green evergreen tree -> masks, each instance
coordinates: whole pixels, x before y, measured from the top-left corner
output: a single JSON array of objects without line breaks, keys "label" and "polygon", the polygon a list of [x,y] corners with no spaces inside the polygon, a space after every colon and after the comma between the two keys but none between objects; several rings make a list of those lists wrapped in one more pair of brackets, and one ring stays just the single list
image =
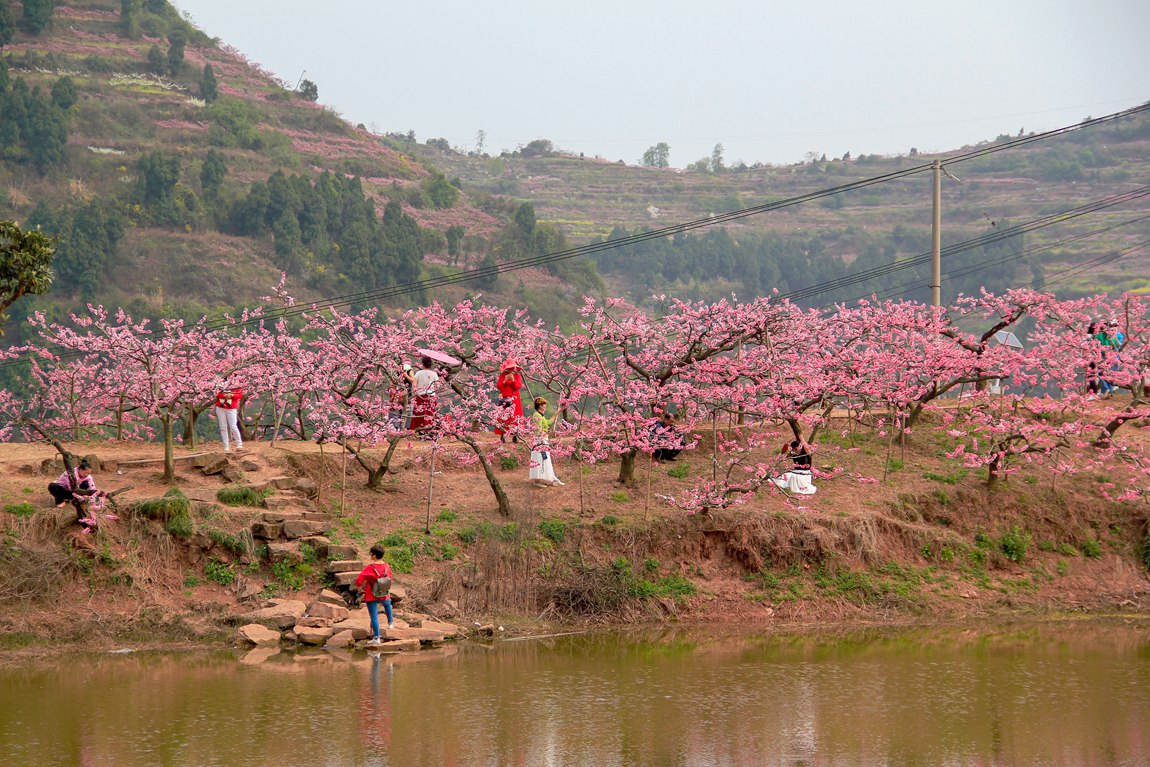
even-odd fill
[{"label": "green evergreen tree", "polygon": [[51,94],[51,98],[52,104],[63,110],[67,111],[75,104],[78,99],[77,93],[74,82],[71,77],[65,76],[57,80],[52,89]]},{"label": "green evergreen tree", "polygon": [[160,223],[173,223],[178,219],[175,192],[180,176],[180,159],[175,155],[158,152],[152,152],[141,157],[137,164],[137,180],[136,199],[148,210],[153,220]]},{"label": "green evergreen tree", "polygon": [[15,21],[11,11],[10,0],[0,0],[0,49],[12,41],[15,31]]},{"label": "green evergreen tree", "polygon": [[440,209],[452,208],[456,203],[460,194],[459,189],[452,185],[442,173],[433,173],[422,183],[422,189],[433,207]]},{"label": "green evergreen tree", "polygon": [[24,128],[25,142],[32,163],[42,175],[49,167],[62,161],[68,136],[68,122],[66,113],[45,98],[35,93],[30,103]]},{"label": "green evergreen tree", "polygon": [[208,200],[216,200],[228,171],[224,156],[221,152],[215,149],[209,149],[202,164],[200,176],[201,187],[204,198]]},{"label": "green evergreen tree", "polygon": [[203,68],[201,76],[200,89],[201,98],[209,104],[215,102],[219,95],[218,84],[211,64],[205,64]]},{"label": "green evergreen tree", "polygon": [[276,265],[289,274],[297,274],[301,266],[300,255],[302,248],[302,239],[301,232],[297,217],[290,211],[284,210],[271,228],[274,239],[274,251],[276,255]]},{"label": "green evergreen tree", "polygon": [[120,16],[122,33],[130,39],[138,39],[140,35],[139,18],[141,7],[141,0],[121,0],[121,11]]},{"label": "green evergreen tree", "polygon": [[50,21],[55,9],[55,0],[23,0],[23,17],[25,26],[31,34],[38,35],[45,29]]},{"label": "green evergreen tree", "polygon": [[168,36],[169,48],[167,54],[167,71],[171,76],[176,77],[182,73],[184,65],[185,48],[187,40],[187,36],[183,29],[175,29]]},{"label": "green evergreen tree", "polygon": [[53,277],[52,264],[56,248],[54,239],[36,229],[23,230],[12,221],[0,221],[0,335],[3,335],[3,326],[7,319],[6,312],[17,300],[26,295],[44,294],[51,287]]},{"label": "green evergreen tree", "polygon": [[167,68],[167,60],[163,52],[158,45],[152,45],[149,49],[147,55],[147,63],[149,71],[155,74],[163,74]]},{"label": "green evergreen tree", "polygon": [[461,243],[465,233],[464,227],[457,225],[453,225],[446,229],[445,236],[447,244],[448,254],[451,258],[452,265],[456,264],[461,254]]}]

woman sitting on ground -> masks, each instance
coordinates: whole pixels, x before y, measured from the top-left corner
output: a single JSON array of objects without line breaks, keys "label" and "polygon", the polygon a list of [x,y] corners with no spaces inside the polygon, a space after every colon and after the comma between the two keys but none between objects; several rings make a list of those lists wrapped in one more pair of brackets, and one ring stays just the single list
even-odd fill
[{"label": "woman sitting on ground", "polygon": [[675,416],[669,412],[664,412],[661,419],[652,424],[649,430],[652,438],[652,442],[659,445],[653,452],[653,459],[657,464],[666,461],[678,461],[678,456],[684,446],[684,440],[675,427]]},{"label": "woman sitting on ground", "polygon": [[539,397],[534,400],[534,412],[532,416],[532,421],[535,428],[535,442],[532,450],[530,462],[529,478],[534,485],[544,487],[565,485],[556,476],[549,447],[548,435],[554,427],[558,415],[549,419],[546,415],[548,403],[544,397]]},{"label": "woman sitting on ground", "polygon": [[801,495],[811,495],[816,493],[817,489],[812,482],[812,454],[814,447],[799,439],[783,444],[780,454],[792,461],[792,468],[781,476],[772,478],[772,482],[779,487],[789,492]]},{"label": "woman sitting on ground", "polygon": [[[84,459],[73,470],[62,473],[55,482],[49,484],[48,489],[58,509],[71,502],[77,512],[77,519],[85,528],[86,533],[97,524],[96,509],[103,506],[103,500],[108,494],[97,489],[92,474],[91,464]],[[112,520],[118,519],[114,514],[109,514],[105,517]]]}]

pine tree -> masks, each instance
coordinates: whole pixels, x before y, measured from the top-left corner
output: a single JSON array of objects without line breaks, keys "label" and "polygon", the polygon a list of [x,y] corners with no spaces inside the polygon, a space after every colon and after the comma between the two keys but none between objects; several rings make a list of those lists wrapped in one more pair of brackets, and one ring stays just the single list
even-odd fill
[{"label": "pine tree", "polygon": [[200,87],[201,98],[209,104],[215,102],[219,95],[218,84],[211,64],[205,64],[202,71]]}]

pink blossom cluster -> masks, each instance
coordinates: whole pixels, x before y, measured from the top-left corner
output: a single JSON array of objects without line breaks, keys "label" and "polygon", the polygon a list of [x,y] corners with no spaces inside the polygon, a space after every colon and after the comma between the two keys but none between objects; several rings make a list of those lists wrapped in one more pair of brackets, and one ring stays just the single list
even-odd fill
[{"label": "pink blossom cluster", "polygon": [[196,132],[205,132],[209,130],[210,126],[207,122],[195,122],[173,118],[169,119],[156,121],[158,127]]},{"label": "pink blossom cluster", "polygon": [[[579,327],[567,333],[530,320],[526,311],[486,306],[479,298],[448,307],[436,304],[389,317],[377,309],[354,313],[296,306],[281,282],[269,302],[304,314],[304,329],[297,335],[262,309],[217,323],[145,322],[97,306],[63,324],[31,317],[43,342],[5,352],[32,360],[33,392],[0,392],[0,437],[33,439],[50,433],[75,438],[98,434],[145,438],[156,428],[170,450],[178,422],[209,401],[226,374],[242,381],[276,414],[275,434],[338,444],[371,473],[381,467],[369,450],[414,437],[402,416],[407,396],[402,367],[430,347],[459,361],[440,367],[433,444],[462,463],[479,463],[502,509],[507,499],[491,466],[503,448],[475,439],[501,418],[493,383],[505,360],[515,359],[525,372],[531,394],[545,396],[561,415],[548,451],[586,464],[621,459],[623,466],[660,448],[696,449],[703,433],[710,435],[712,472],[666,501],[691,512],[743,503],[784,469],[780,445],[797,438],[813,444],[834,413],[893,442],[927,434],[946,443],[951,460],[988,470],[992,483],[1031,462],[1059,473],[1078,472],[1121,455],[1127,464],[1141,459],[1134,445],[1122,444],[1123,424],[1150,417],[1150,299],[1134,296],[1058,300],[1052,295],[1023,290],[961,298],[943,309],[905,301],[864,301],[827,310],[805,309],[784,300],[689,302],[658,295],[659,315],[644,313],[620,299],[584,300]],[[1101,379],[1134,397],[1121,401],[1097,400],[1093,385]],[[664,411],[676,414],[675,435],[655,427]],[[527,421],[517,428],[528,443],[542,438]],[[1031,330],[1016,340],[1009,335],[1025,321]],[[846,469],[856,482],[874,481]]]}]

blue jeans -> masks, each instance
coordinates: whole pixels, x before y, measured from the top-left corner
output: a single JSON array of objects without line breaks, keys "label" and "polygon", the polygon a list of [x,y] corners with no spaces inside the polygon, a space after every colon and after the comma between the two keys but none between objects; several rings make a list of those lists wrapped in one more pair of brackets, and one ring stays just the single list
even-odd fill
[{"label": "blue jeans", "polygon": [[[370,618],[371,628],[373,633],[373,637],[380,638],[380,629],[378,615],[378,607],[381,601],[367,601],[366,603]],[[381,602],[384,606],[389,625],[393,622],[393,611],[390,599]]]}]

